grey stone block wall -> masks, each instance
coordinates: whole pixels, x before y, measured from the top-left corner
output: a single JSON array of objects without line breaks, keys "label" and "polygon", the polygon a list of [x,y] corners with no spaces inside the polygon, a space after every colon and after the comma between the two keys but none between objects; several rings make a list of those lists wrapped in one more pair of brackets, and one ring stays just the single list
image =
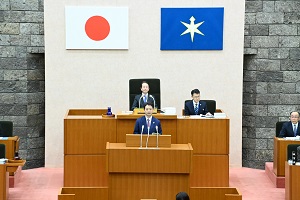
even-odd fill
[{"label": "grey stone block wall", "polygon": [[[268,1],[256,0],[246,0],[244,50],[243,113],[242,131],[243,139],[243,147],[242,154],[244,167],[263,169],[266,161],[273,161],[273,138],[275,134],[275,122],[283,120],[287,120],[290,110],[300,110],[300,68],[299,64],[300,48],[300,1],[272,0]],[[44,166],[45,153],[45,94],[44,33],[43,14],[44,0],[0,0],[0,120],[10,120],[14,122],[14,134],[21,137],[20,155],[27,160],[25,168],[32,168]]]},{"label": "grey stone block wall", "polygon": [[26,164],[24,168],[34,168],[44,166],[45,154],[45,86],[44,42],[43,7],[43,0],[1,0],[0,3],[0,120],[6,120],[13,121],[14,125],[14,135],[21,137],[19,155],[23,158],[27,160]]},{"label": "grey stone block wall", "polygon": [[294,110],[300,111],[300,64],[299,60],[300,52],[300,1],[285,1],[281,0],[273,1],[250,0],[246,2],[245,25],[244,60],[243,99],[243,149],[242,153],[243,161],[243,166],[254,168],[264,169],[265,162],[273,161],[273,138],[275,135],[275,125],[277,121],[288,120],[289,113]]}]

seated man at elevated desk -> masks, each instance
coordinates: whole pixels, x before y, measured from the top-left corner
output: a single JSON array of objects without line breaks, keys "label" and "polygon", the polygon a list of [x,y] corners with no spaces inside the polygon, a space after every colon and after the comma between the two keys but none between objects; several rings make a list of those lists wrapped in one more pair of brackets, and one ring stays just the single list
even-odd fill
[{"label": "seated man at elevated desk", "polygon": [[151,103],[146,103],[144,107],[145,113],[145,115],[144,116],[137,119],[135,125],[134,130],[134,134],[148,134],[157,133],[162,134],[162,130],[160,121],[154,117],[152,116],[153,110],[153,104]]},{"label": "seated man at elevated desk", "polygon": [[204,115],[211,116],[211,113],[208,112],[206,102],[200,100],[200,93],[199,89],[194,89],[191,91],[191,95],[192,99],[191,101],[186,101],[185,104],[185,108],[184,112],[185,116],[194,115],[200,115],[200,114]]},{"label": "seated man at elevated desk", "polygon": [[294,111],[290,113],[290,121],[283,124],[282,128],[278,137],[295,137],[300,135],[300,129],[298,128],[299,122],[299,112]]},{"label": "seated man at elevated desk", "polygon": [[143,81],[140,88],[142,92],[142,94],[138,95],[135,96],[131,109],[132,110],[134,110],[136,108],[143,108],[146,103],[152,103],[154,105],[154,109],[156,107],[155,103],[155,99],[154,98],[151,94],[148,93],[150,88],[148,83],[145,81]]}]

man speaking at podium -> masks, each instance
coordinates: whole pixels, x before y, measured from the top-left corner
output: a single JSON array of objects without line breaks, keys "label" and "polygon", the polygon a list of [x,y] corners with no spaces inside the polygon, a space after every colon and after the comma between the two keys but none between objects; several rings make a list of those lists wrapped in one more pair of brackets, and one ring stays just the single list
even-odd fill
[{"label": "man speaking at podium", "polygon": [[162,134],[162,130],[160,121],[154,117],[152,115],[154,109],[153,108],[153,104],[151,103],[146,103],[144,107],[145,112],[145,116],[138,118],[136,121],[134,129],[134,134],[148,134],[157,133]]}]

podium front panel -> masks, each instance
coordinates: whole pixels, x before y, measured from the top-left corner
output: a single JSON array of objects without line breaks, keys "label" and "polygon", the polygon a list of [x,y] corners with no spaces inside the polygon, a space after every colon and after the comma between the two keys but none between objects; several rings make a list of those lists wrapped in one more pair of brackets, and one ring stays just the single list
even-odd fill
[{"label": "podium front panel", "polygon": [[189,191],[189,174],[165,174],[129,173],[111,173],[109,176],[109,200],[132,200],[149,199],[174,200],[176,195],[180,191]]},{"label": "podium front panel", "polygon": [[170,148],[147,148],[140,149],[137,147],[126,147],[126,143],[107,143],[107,156],[108,172],[111,173],[176,173],[190,173],[191,169],[192,149],[189,144],[172,144]]}]

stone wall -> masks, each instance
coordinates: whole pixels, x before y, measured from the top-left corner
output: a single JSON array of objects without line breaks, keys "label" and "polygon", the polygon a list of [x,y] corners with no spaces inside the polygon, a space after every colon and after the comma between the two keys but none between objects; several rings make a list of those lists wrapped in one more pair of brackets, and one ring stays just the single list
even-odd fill
[{"label": "stone wall", "polygon": [[14,135],[18,135],[21,139],[19,155],[27,161],[25,168],[32,168],[44,166],[45,148],[45,114],[44,103],[45,99],[44,90],[45,79],[44,48],[43,0],[1,0],[0,3],[0,120],[4,120],[13,121],[14,125]]},{"label": "stone wall", "polygon": [[273,161],[273,138],[275,135],[275,125],[277,121],[288,120],[289,113],[294,110],[300,111],[300,70],[300,66],[299,62],[300,50],[299,46],[300,38],[300,1],[262,1],[250,0],[246,2],[245,24],[244,63],[243,108],[243,166],[253,168],[264,168],[265,162],[269,161]]},{"label": "stone wall", "polygon": [[[245,26],[244,86],[243,101],[243,166],[263,169],[266,161],[273,161],[273,138],[275,134],[275,122],[282,120],[287,120],[290,110],[300,110],[300,68],[299,64],[300,50],[300,2],[283,0],[273,1],[250,0],[246,2]],[[14,134],[21,137],[20,156],[27,159],[26,169],[44,166],[45,121],[44,100],[44,85],[45,75],[44,53],[43,0],[0,0],[0,120],[10,120],[14,122]]]}]

